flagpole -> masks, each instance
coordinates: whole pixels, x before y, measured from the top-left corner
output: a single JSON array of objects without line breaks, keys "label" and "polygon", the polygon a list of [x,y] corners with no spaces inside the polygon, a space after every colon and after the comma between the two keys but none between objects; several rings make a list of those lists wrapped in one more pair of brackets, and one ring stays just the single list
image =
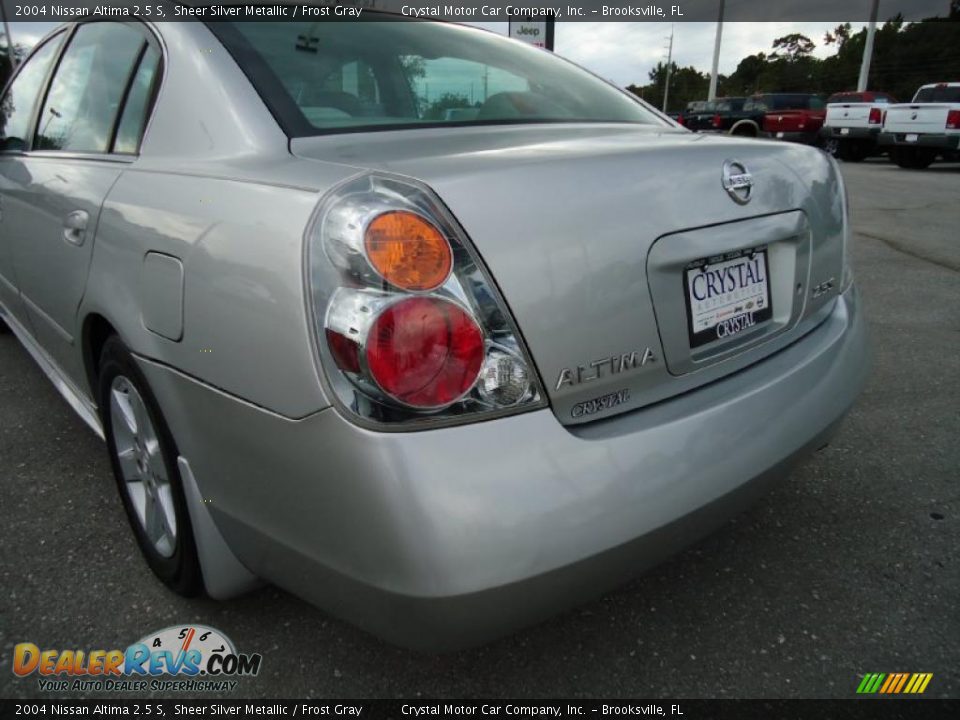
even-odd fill
[{"label": "flagpole", "polygon": [[715,41],[714,53],[707,101],[712,101],[716,98],[718,79],[718,72],[722,32],[725,0],[720,0],[719,5],[719,11]]},{"label": "flagpole", "polygon": [[870,20],[867,31],[867,34],[857,88],[857,92],[862,92],[867,89],[869,81],[869,73],[872,57],[876,24],[878,13],[878,6],[879,0],[873,0]]},{"label": "flagpole", "polygon": [[672,24],[671,26],[671,34],[669,38],[669,46],[666,71],[663,105],[662,110],[665,114],[668,110],[669,86],[670,81],[672,61],[672,53],[674,37],[674,29]]}]

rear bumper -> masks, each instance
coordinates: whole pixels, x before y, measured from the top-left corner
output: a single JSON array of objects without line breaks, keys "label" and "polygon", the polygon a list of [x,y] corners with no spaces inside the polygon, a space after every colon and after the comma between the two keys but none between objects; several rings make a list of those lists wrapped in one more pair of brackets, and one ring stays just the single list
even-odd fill
[{"label": "rear bumper", "polygon": [[805,131],[779,131],[773,132],[763,131],[761,135],[763,137],[797,143],[811,145],[815,145],[818,138],[818,131],[807,132]]},{"label": "rear bumper", "polygon": [[918,134],[916,141],[906,141],[907,133],[895,133],[881,132],[878,139],[879,145],[888,146],[919,147],[951,151],[960,149],[960,134],[951,135],[930,133]]},{"label": "rear bumper", "polygon": [[880,127],[874,127],[870,128],[858,127],[826,126],[820,129],[820,137],[828,139],[849,140],[864,140],[876,142],[880,133]]},{"label": "rear bumper", "polygon": [[288,420],[232,398],[162,366],[142,362],[183,455],[189,458],[209,510],[235,555],[255,573],[395,643],[429,649],[447,649],[480,643],[607,591],[718,526],[810,450],[823,443],[860,392],[868,371],[866,330],[854,289],[838,299],[828,319],[798,342],[755,365],[681,397],[611,419],[567,429],[547,410],[466,426],[411,433],[377,433],[358,428],[330,409],[300,420]]}]

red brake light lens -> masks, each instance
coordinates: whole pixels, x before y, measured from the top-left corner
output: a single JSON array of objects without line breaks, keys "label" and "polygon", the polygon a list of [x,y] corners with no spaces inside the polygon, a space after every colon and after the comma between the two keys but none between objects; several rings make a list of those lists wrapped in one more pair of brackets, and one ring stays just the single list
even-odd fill
[{"label": "red brake light lens", "polygon": [[367,338],[365,353],[371,377],[385,393],[401,403],[417,408],[443,407],[454,402],[470,390],[475,384],[485,357],[483,334],[473,317],[454,303],[434,297],[409,297],[386,308],[374,321]]},{"label": "red brake light lens", "polygon": [[871,108],[869,112],[869,116],[868,121],[869,124],[882,124],[882,111],[878,108]]},{"label": "red brake light lens", "polygon": [[945,127],[948,129],[960,129],[960,110],[950,110],[948,113]]},{"label": "red brake light lens", "polygon": [[712,123],[714,128],[720,128],[722,124],[722,119],[719,114],[715,114],[712,119]]}]

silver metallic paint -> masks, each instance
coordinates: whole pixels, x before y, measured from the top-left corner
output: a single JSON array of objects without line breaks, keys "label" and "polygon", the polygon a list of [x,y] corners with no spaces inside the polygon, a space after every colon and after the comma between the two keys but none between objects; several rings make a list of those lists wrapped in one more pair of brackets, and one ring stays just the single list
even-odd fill
[{"label": "silver metallic paint", "polygon": [[[358,172],[375,169],[411,176],[433,187],[468,232],[510,306],[544,379],[596,357],[649,347],[662,358],[661,329],[650,303],[648,267],[654,243],[682,233],[794,210],[803,214],[810,236],[806,284],[815,288],[840,275],[844,210],[838,170],[816,150],[783,144],[698,136],[679,129],[591,125],[434,129],[287,140],[243,74],[206,28],[196,22],[151,25],[165,51],[164,79],[140,156],[121,162],[28,154],[6,168],[64,168],[74,188],[86,172],[104,196],[80,198],[99,218],[93,236],[79,249],[62,242],[62,211],[53,197],[34,202],[39,221],[57,227],[57,252],[89,252],[90,271],[80,296],[49,310],[73,343],[49,336],[45,319],[27,310],[16,289],[23,280],[10,261],[8,199],[28,184],[0,171],[4,242],[0,244],[0,305],[20,338],[92,427],[98,426],[79,341],[92,316],[105,317],[135,354],[177,442],[207,586],[218,596],[242,590],[255,573],[396,641],[437,647],[474,643],[613,585],[662,556],[661,533],[684,524],[675,539],[685,543],[710,526],[701,516],[756,479],[773,475],[824,438],[857,396],[868,369],[865,330],[855,290],[807,298],[803,317],[789,330],[740,355],[676,377],[661,362],[636,370],[628,384],[631,400],[606,419],[564,427],[574,404],[623,387],[586,384],[551,392],[551,408],[483,423],[412,433],[380,433],[356,426],[329,404],[314,366],[302,279],[302,234],[323,192]],[[184,264],[183,339],[177,343],[147,330],[142,321],[141,268],[150,252],[174,257]],[[749,165],[756,186],[749,207],[732,204],[716,176],[731,156]],[[219,579],[212,574],[219,558],[228,570]]]},{"label": "silver metallic paint", "polygon": [[[869,369],[864,322],[855,290],[841,297],[824,321],[804,338],[743,372],[643,410],[584,425],[563,427],[548,409],[483,423],[409,434],[372,432],[353,425],[332,408],[295,422],[237,400],[168,368],[147,361],[142,367],[199,479],[204,478],[209,510],[230,548],[251,571],[395,642],[435,648],[457,646],[485,640],[537,615],[544,607],[557,608],[626,580],[673,548],[640,540],[772,471],[783,474],[782,462],[826,441],[828,429],[844,414],[859,392]],[[635,564],[623,566],[602,585],[592,585],[591,558],[634,541]],[[479,593],[486,599],[454,624],[444,622],[464,599]],[[561,591],[537,579],[571,566],[579,567]],[[684,530],[683,542],[690,542],[708,528],[695,522]]]}]

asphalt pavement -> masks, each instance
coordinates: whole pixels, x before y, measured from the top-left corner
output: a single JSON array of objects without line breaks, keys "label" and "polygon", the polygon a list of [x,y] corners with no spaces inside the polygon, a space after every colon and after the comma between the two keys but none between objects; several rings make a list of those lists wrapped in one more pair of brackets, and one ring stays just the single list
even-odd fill
[{"label": "asphalt pavement", "polygon": [[0,697],[40,697],[36,676],[21,680],[11,673],[12,645],[29,641],[46,648],[120,649],[151,631],[179,623],[202,623],[224,630],[241,651],[263,653],[262,672],[225,697],[447,698],[640,697],[851,697],[865,672],[932,672],[926,696],[960,698],[960,364],[960,165],[935,165],[927,171],[905,171],[883,161],[844,165],[852,206],[855,272],[872,332],[874,367],[868,386],[831,445],[817,453],[760,502],[713,535],[612,595],[479,649],[434,657],[392,647],[271,586],[230,602],[179,599],[154,580],[137,551],[117,497],[103,445],[73,413],[10,334],[0,338]]}]

